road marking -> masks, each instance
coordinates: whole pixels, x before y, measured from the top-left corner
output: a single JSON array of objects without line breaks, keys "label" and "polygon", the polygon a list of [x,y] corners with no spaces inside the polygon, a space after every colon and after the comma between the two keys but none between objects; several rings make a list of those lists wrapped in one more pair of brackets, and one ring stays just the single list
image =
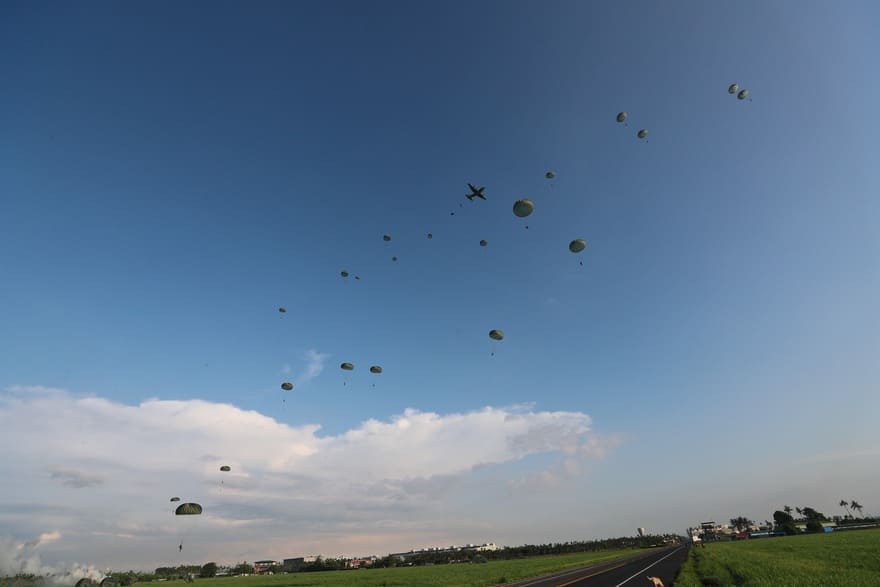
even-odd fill
[{"label": "road marking", "polygon": [[557,585],[556,587],[566,587],[582,580],[590,578],[610,571],[622,567],[627,563],[621,563],[619,565],[605,569],[589,575],[577,578],[569,582]]},{"label": "road marking", "polygon": [[671,556],[683,548],[684,547],[679,547],[670,553],[659,559],[650,565],[649,565],[623,581],[614,587],[620,587],[650,568],[662,561]]},{"label": "road marking", "polygon": [[[526,583],[515,583],[514,587],[528,587],[557,579],[580,572],[583,572],[589,569],[579,568],[575,569],[534,579]],[[616,562],[612,560],[587,566],[600,566],[604,564],[610,564]],[[628,563],[626,561],[612,568],[618,568]],[[606,571],[600,571],[589,576],[594,576]],[[587,577],[583,577],[579,579],[574,580],[576,581],[580,580]],[[563,584],[565,585],[569,585],[573,582]],[[556,587],[563,587],[561,584]]]}]

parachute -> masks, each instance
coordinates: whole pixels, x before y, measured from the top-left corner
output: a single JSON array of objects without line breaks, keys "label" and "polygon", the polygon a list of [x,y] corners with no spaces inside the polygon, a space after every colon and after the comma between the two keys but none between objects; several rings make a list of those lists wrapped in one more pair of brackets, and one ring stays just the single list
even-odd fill
[{"label": "parachute", "polygon": [[638,131],[637,135],[639,139],[644,139],[648,136],[648,132],[647,129],[642,129]]},{"label": "parachute", "polygon": [[586,245],[585,241],[582,239],[576,239],[571,241],[569,245],[569,250],[573,253],[580,253],[585,249]]},{"label": "parachute", "polygon": [[175,496],[176,497],[171,497],[169,501],[172,502],[179,502],[180,500],[180,498]]},{"label": "parachute", "polygon": [[286,308],[282,307],[279,307],[278,309],[279,313],[286,313]]},{"label": "parachute", "polygon": [[551,180],[555,178],[556,177],[556,173],[553,171],[548,171],[547,173],[546,171],[545,177],[546,179]]},{"label": "parachute", "polygon": [[383,371],[382,367],[377,365],[375,365],[370,367],[370,372],[376,374],[381,374]]},{"label": "parachute", "polygon": [[393,262],[395,262],[399,259],[398,258],[397,256],[393,256],[392,259]]},{"label": "parachute", "polygon": [[289,382],[283,382],[281,385],[281,389],[285,391],[291,391],[293,388],[293,384]]},{"label": "parachute", "polygon": [[229,472],[231,469],[231,467],[227,465],[224,465],[220,467],[220,471],[225,472]]},{"label": "parachute", "polygon": [[617,114],[616,119],[617,123],[622,123],[626,121],[627,117],[627,113],[625,112],[621,112]]},{"label": "parachute", "polygon": [[350,371],[354,370],[354,365],[351,363],[345,362],[340,365],[340,368],[343,370]]},{"label": "parachute", "polygon": [[494,329],[489,331],[489,337],[494,340],[500,341],[504,339],[504,333],[500,330]]},{"label": "parachute", "polygon": [[386,242],[390,242],[392,240],[390,235],[386,234],[383,236],[383,240]]},{"label": "parachute", "polygon": [[427,233],[426,238],[430,240],[430,239],[434,238],[433,237],[432,233],[428,232],[430,233]]},{"label": "parachute", "polygon": [[196,503],[184,503],[177,507],[175,511],[175,515],[201,515],[203,510],[201,505]]},{"label": "parachute", "polygon": [[349,276],[349,272],[346,270],[342,270],[340,273],[340,274],[343,278],[347,278]]},{"label": "parachute", "polygon": [[739,88],[738,84],[736,83],[732,83],[728,88],[728,93],[731,94],[736,94]]},{"label": "parachute", "polygon": [[488,241],[484,240],[481,240],[479,243],[481,247],[484,247],[488,245]]},{"label": "parachute", "polygon": [[516,216],[522,218],[529,216],[534,210],[534,204],[531,200],[527,199],[520,199],[515,202],[513,207],[513,211]]},{"label": "parachute", "polygon": [[745,89],[742,89],[737,95],[737,99],[742,100],[749,96],[749,90]]}]

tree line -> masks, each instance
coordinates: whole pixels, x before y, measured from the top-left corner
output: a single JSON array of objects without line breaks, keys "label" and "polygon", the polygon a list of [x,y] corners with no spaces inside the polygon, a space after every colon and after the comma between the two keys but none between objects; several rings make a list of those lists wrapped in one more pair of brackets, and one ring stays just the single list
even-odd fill
[{"label": "tree line", "polygon": [[[793,508],[785,504],[782,509],[773,512],[773,521],[764,520],[763,529],[775,532],[782,532],[787,535],[800,534],[797,524],[804,524],[808,533],[825,532],[823,522],[832,521],[826,515],[812,507],[797,507]],[[838,505],[844,509],[846,513],[844,516],[834,516],[833,521],[842,526],[849,524],[858,524],[877,521],[873,518],[857,518],[852,515],[851,510],[861,513],[864,507],[855,500],[840,500]],[[738,532],[742,532],[760,524],[743,516],[730,519],[730,525],[735,528]],[[793,511],[800,517],[792,516]]]}]

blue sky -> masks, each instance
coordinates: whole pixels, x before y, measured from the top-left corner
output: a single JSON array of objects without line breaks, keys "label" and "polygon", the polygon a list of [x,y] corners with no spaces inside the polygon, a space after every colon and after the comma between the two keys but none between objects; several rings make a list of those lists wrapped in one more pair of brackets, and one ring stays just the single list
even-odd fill
[{"label": "blue sky", "polygon": [[[602,445],[584,466],[568,463],[565,443],[501,455],[489,473],[449,470],[474,501],[444,494],[435,500],[463,519],[485,511],[485,539],[508,543],[627,534],[640,525],[675,532],[704,517],[768,517],[782,502],[812,499],[818,509],[877,492],[877,431],[880,331],[880,275],[878,131],[875,27],[880,11],[874,3],[530,3],[143,3],[135,5],[18,2],[0,7],[0,235],[0,384],[9,421],[58,393],[73,406],[97,397],[124,412],[152,399],[257,412],[292,430],[319,424],[315,442],[404,417],[405,410],[475,418],[484,407],[529,414],[537,431],[566,414],[565,431]],[[433,538],[473,542],[473,529],[447,521],[439,535],[373,534],[354,544],[329,536],[313,544],[278,541],[268,555],[302,549],[392,549]],[[51,562],[70,532],[49,518],[41,528],[13,524],[12,540],[61,531],[42,556]],[[87,563],[149,565],[164,555],[138,559],[132,547],[90,562],[87,552],[66,552]],[[768,474],[777,480],[747,499],[716,489]],[[525,489],[512,503],[492,504],[493,482]],[[537,211],[525,222],[512,215],[512,203],[520,197],[532,197]],[[64,485],[45,500],[77,500],[90,488]],[[487,186],[488,202],[464,200],[468,181]],[[0,506],[21,507],[17,490],[0,484]],[[725,90],[733,81],[750,90],[752,101],[738,101]],[[414,466],[387,475],[432,480],[411,458]],[[510,521],[510,507],[519,501],[535,520]],[[91,475],[88,452],[77,455],[76,475]],[[658,496],[641,484],[647,474],[664,480]],[[221,540],[203,555],[235,558]],[[595,515],[596,523],[572,525],[571,511]],[[579,257],[566,250],[574,237],[589,243]],[[35,483],[58,463],[34,464]],[[343,386],[342,360],[358,366]],[[504,329],[506,341],[493,345],[486,333]],[[123,494],[104,482],[102,500]],[[630,113],[626,128],[613,120],[620,109]],[[298,382],[287,396],[278,387],[284,379]],[[382,376],[369,376],[371,363],[385,367]],[[550,486],[529,486],[543,474]]]}]

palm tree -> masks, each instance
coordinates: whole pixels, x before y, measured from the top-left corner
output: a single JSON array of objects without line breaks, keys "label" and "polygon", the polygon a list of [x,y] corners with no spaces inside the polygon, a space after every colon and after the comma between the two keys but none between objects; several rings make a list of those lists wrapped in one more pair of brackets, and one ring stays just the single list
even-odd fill
[{"label": "palm tree", "polygon": [[861,517],[861,515],[863,507],[857,502],[853,499],[850,503],[851,508],[858,511]]},{"label": "palm tree", "polygon": [[840,506],[845,508],[849,517],[852,518],[852,516],[849,510],[849,505],[847,501],[845,500],[840,500],[839,505]]},{"label": "palm tree", "polygon": [[799,507],[796,506],[795,510],[799,515],[803,515],[803,509]]},{"label": "palm tree", "polygon": [[790,506],[786,505],[785,505],[783,509],[784,512],[790,515],[792,511],[792,509]]}]

